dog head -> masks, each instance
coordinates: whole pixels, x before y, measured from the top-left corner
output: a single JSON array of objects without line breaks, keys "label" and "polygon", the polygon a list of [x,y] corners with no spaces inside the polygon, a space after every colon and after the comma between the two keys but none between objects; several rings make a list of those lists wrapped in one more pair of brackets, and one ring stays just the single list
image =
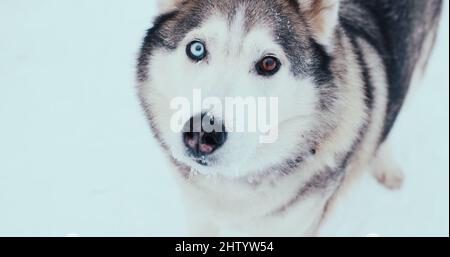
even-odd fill
[{"label": "dog head", "polygon": [[[329,114],[333,112],[336,87],[330,65],[339,5],[338,0],[230,0],[222,1],[200,0],[167,0],[161,6],[161,13],[145,38],[138,64],[139,94],[155,134],[162,145],[175,160],[201,173],[229,177],[243,177],[274,169],[280,170],[293,168],[305,158],[315,154],[316,147],[326,130],[333,126]],[[246,110],[251,109],[252,103],[257,108],[267,110],[271,108],[276,110],[257,112],[276,114],[275,121],[264,131],[231,131],[231,127],[239,123],[236,113],[226,111],[226,98],[245,99]],[[196,99],[200,94],[202,99],[214,97],[216,104],[196,105]],[[188,130],[177,130],[173,128],[173,119],[180,111],[186,115],[180,116],[178,123]],[[268,143],[261,142],[261,135],[276,134],[276,139]],[[221,123],[210,130],[204,129],[205,122]],[[175,108],[180,105],[186,99],[185,111]],[[260,99],[267,99],[265,104],[258,105]],[[273,107],[268,99],[275,99]],[[223,108],[217,108],[221,103]]]}]

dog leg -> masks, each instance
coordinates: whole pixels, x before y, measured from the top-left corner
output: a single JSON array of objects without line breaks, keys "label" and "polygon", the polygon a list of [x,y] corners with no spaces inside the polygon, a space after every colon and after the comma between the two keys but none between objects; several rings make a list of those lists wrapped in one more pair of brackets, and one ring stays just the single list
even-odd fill
[{"label": "dog leg", "polygon": [[370,167],[372,175],[383,185],[390,189],[400,189],[403,183],[404,179],[404,174],[400,166],[393,157],[390,151],[388,143],[383,143],[380,147],[375,157],[372,161],[371,167]]}]

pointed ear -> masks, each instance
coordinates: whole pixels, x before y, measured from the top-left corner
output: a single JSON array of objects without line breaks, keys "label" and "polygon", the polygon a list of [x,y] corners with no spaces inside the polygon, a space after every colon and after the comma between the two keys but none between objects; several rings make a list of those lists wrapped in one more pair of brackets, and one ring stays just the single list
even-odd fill
[{"label": "pointed ear", "polygon": [[339,0],[300,0],[300,7],[303,11],[304,14],[311,25],[315,39],[321,44],[327,46],[331,43],[332,37],[339,19]]},{"label": "pointed ear", "polygon": [[158,9],[160,13],[163,13],[175,10],[178,5],[184,1],[182,0],[159,0],[158,3]]}]

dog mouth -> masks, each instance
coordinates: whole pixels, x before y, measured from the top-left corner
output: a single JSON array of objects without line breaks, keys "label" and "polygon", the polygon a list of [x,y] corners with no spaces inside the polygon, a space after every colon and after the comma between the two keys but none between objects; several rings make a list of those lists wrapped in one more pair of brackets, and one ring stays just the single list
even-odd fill
[{"label": "dog mouth", "polygon": [[207,167],[211,165],[210,162],[209,158],[205,156],[196,157],[192,156],[189,157],[198,164],[202,166]]},{"label": "dog mouth", "polygon": [[185,153],[186,155],[190,160],[203,167],[207,167],[212,166],[217,162],[216,157],[213,156],[215,155],[203,154],[198,153],[194,154],[189,150],[187,148]]},{"label": "dog mouth", "polygon": [[219,147],[215,138],[201,132],[202,133],[187,133],[184,135],[185,153],[191,159],[198,164],[202,166],[210,166],[215,161],[214,154]]}]

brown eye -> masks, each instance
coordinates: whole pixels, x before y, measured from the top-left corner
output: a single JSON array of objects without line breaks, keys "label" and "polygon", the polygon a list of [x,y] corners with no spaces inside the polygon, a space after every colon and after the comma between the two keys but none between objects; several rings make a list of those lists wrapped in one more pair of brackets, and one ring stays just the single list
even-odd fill
[{"label": "brown eye", "polygon": [[266,56],[256,64],[256,69],[259,75],[266,76],[271,76],[275,74],[280,69],[281,63],[276,57],[272,56]]}]

